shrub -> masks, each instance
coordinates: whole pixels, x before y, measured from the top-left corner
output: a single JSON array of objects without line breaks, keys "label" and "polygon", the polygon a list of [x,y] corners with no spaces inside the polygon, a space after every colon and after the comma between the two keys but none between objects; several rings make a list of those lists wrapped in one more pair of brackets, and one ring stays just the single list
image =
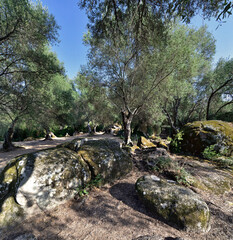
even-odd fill
[{"label": "shrub", "polygon": [[203,152],[202,155],[205,159],[211,160],[215,157],[217,157],[220,155],[216,153],[215,149],[215,145],[211,145],[207,147],[206,147]]},{"label": "shrub", "polygon": [[181,131],[177,133],[173,139],[170,144],[170,150],[175,153],[177,153],[181,152],[181,142],[183,139],[183,135],[184,135],[183,131]]},{"label": "shrub", "polygon": [[100,187],[103,181],[103,179],[101,175],[99,173],[97,176],[84,186],[79,186],[81,187],[76,188],[78,198],[79,197],[83,197],[89,194],[90,191],[95,187]]}]

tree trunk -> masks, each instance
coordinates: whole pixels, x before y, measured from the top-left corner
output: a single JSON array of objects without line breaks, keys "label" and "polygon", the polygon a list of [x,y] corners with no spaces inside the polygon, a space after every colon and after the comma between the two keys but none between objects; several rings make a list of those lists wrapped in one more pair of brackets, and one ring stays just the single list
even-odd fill
[{"label": "tree trunk", "polygon": [[49,127],[47,127],[45,128],[46,132],[46,135],[44,140],[53,140],[52,137],[51,131],[50,131]]},{"label": "tree trunk", "polygon": [[164,108],[163,107],[163,111],[164,111],[166,115],[170,126],[172,131],[172,136],[178,133],[178,130],[174,124],[170,115],[168,111]]},{"label": "tree trunk", "polygon": [[124,131],[124,142],[127,146],[128,145],[132,143],[131,138],[131,126],[132,120],[134,115],[130,112],[122,111],[121,114],[122,114],[122,118]]},{"label": "tree trunk", "polygon": [[210,120],[210,106],[211,100],[214,94],[212,93],[209,98],[207,103],[206,114],[206,120]]},{"label": "tree trunk", "polygon": [[5,134],[4,138],[3,149],[8,151],[13,149],[14,147],[13,143],[12,142],[14,131],[15,124],[17,120],[17,118],[13,121],[12,122],[10,126]]},{"label": "tree trunk", "polygon": [[96,134],[96,130],[97,126],[95,125],[94,124],[93,130],[94,134]]}]

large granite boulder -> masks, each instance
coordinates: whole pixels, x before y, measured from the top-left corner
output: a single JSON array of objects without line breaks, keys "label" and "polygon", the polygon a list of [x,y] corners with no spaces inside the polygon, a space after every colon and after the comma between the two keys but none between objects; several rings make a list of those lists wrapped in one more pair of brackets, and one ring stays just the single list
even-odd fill
[{"label": "large granite boulder", "polygon": [[98,175],[102,177],[104,182],[112,181],[130,172],[132,165],[131,160],[127,154],[121,150],[119,143],[113,140],[78,140],[58,147],[20,156],[12,160],[3,170],[0,174],[0,228],[20,219],[24,216],[34,213],[39,209],[49,209],[61,203],[66,200],[73,198],[77,192],[76,188],[83,187]]},{"label": "large granite boulder", "polygon": [[[195,155],[201,155],[207,146],[208,147],[214,145],[214,151],[223,155],[229,156],[233,156],[233,128],[232,124],[222,121],[212,120],[210,121],[198,121],[191,123],[186,124],[181,131],[182,136],[180,140],[174,139],[180,147],[182,151],[191,153]],[[174,141],[170,144],[174,146]]]},{"label": "large granite boulder", "polygon": [[132,168],[132,162],[129,156],[126,151],[122,151],[120,143],[116,141],[107,139],[101,139],[97,140],[91,139],[87,141],[84,140],[83,145],[82,142],[79,148],[78,153],[82,158],[88,165],[91,171],[93,176],[97,176],[99,173],[103,178],[104,182],[111,182],[118,178],[127,174]]},{"label": "large granite boulder", "polygon": [[202,232],[208,232],[210,228],[210,214],[209,209],[206,203],[195,193],[191,190],[182,186],[160,179],[153,175],[147,175],[149,176],[144,176],[138,179],[136,183],[136,189],[139,196],[149,210],[154,212],[164,219],[168,222],[178,227],[187,231]]},{"label": "large granite boulder", "polygon": [[21,217],[24,211],[33,212],[35,205],[42,209],[47,209],[55,206],[63,201],[71,198],[74,196],[76,188],[85,184],[91,180],[91,172],[87,163],[84,162],[80,155],[70,149],[62,148],[55,148],[33,153],[18,157],[5,167],[0,176],[0,209],[2,210],[0,214],[0,225],[6,225],[12,221],[18,216]]}]

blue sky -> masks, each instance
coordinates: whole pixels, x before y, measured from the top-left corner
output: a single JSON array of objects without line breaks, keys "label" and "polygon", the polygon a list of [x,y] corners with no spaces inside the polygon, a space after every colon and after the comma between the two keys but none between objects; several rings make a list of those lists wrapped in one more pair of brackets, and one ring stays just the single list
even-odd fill
[{"label": "blue sky", "polygon": [[[87,47],[83,45],[82,41],[83,35],[87,30],[86,27],[88,20],[86,16],[85,11],[79,9],[77,4],[78,0],[42,0],[43,6],[47,6],[50,13],[52,13],[55,17],[56,21],[61,28],[59,32],[60,38],[60,43],[55,46],[52,46],[53,51],[56,52],[59,60],[64,63],[67,75],[71,79],[75,77],[80,69],[80,66],[85,64],[87,61],[86,53],[87,55]],[[225,23],[218,27],[219,23],[212,19],[210,22],[199,17],[196,17],[192,20],[191,25],[198,27],[204,24],[208,24],[208,29],[214,36],[216,40],[216,54],[214,60],[215,64],[220,57],[229,58],[233,58],[233,17],[228,18]]]}]

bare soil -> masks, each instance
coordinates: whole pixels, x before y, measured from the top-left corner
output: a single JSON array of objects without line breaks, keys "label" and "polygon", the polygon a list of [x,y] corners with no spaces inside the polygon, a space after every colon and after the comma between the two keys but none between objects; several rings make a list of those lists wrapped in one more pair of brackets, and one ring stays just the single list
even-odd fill
[{"label": "bare soil", "polygon": [[[143,175],[148,174],[143,167],[140,155],[136,155],[133,160],[134,164],[133,171],[123,179],[117,181],[113,184],[106,185],[100,189],[96,188],[85,198],[77,200],[73,199],[49,211],[40,213],[8,229],[3,230],[0,234],[0,240],[12,240],[25,233],[31,233],[35,235],[38,240],[130,240],[145,235],[150,235],[161,236],[165,239],[174,239],[178,237],[188,240],[233,240],[233,210],[232,208],[233,196],[232,192],[222,195],[215,195],[200,191],[199,193],[209,206],[211,213],[211,229],[209,233],[205,234],[197,234],[184,232],[165,222],[157,216],[145,208],[138,198],[134,186],[137,179]],[[34,149],[38,150],[36,143]],[[46,149],[48,145],[44,145]]]}]

